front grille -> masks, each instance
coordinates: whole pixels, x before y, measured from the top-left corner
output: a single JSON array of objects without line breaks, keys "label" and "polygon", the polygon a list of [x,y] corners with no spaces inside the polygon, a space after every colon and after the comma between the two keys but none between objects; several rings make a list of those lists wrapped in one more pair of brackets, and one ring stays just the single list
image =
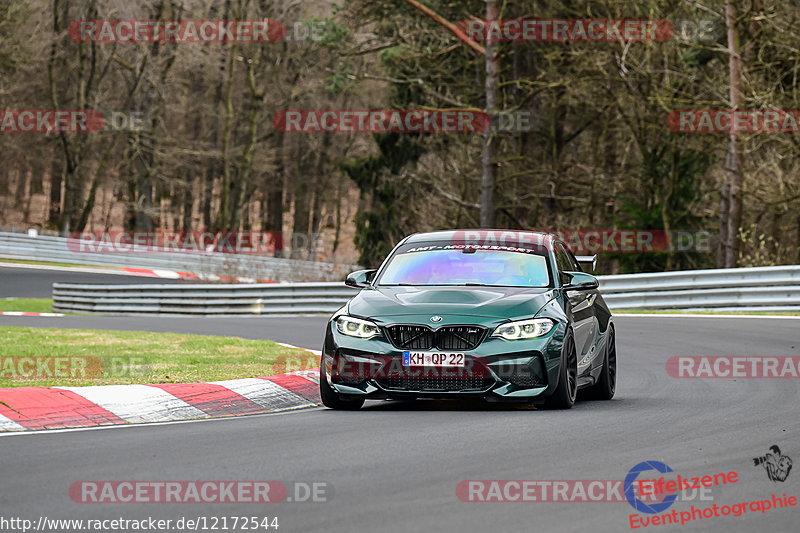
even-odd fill
[{"label": "front grille", "polygon": [[387,328],[389,338],[393,345],[400,349],[413,350],[427,350],[433,348],[444,350],[456,350],[461,351],[474,349],[482,342],[487,332],[486,328],[478,326],[447,326],[434,330],[426,326],[416,325],[395,325]]},{"label": "front grille", "polygon": [[437,391],[441,392],[482,391],[488,389],[493,384],[493,380],[487,376],[436,377],[409,377],[397,376],[377,380],[378,384],[384,389],[408,391]]},{"label": "front grille", "polygon": [[483,339],[487,331],[485,328],[474,326],[448,326],[443,327],[436,331],[435,340],[437,348],[444,350],[471,350],[477,347]]},{"label": "front grille", "polygon": [[392,344],[401,349],[428,350],[433,343],[433,331],[429,328],[425,326],[403,325],[389,326],[387,329]]}]

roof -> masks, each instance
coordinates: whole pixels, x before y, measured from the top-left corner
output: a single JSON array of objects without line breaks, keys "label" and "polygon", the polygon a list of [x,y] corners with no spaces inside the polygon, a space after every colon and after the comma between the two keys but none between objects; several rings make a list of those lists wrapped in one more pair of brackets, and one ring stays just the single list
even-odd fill
[{"label": "roof", "polygon": [[446,230],[412,234],[405,239],[404,243],[433,242],[443,241],[450,242],[463,242],[484,245],[498,245],[515,246],[519,244],[539,244],[548,248],[552,245],[553,237],[547,233],[522,230],[500,229],[485,230],[481,229],[461,229],[457,230]]}]

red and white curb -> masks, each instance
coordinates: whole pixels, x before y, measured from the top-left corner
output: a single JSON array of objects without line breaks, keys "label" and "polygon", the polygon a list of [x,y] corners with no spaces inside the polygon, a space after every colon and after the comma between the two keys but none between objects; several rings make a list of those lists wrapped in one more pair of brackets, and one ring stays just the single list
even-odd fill
[{"label": "red and white curb", "polygon": [[196,279],[195,275],[190,273],[167,270],[125,267],[115,268],[84,266],[45,265],[21,263],[8,263],[0,261],[0,267],[31,270],[46,270],[64,272],[73,272],[118,275],[129,275],[149,277],[156,277],[174,279]]},{"label": "red and white curb", "polygon": [[306,370],[262,378],[247,378],[204,383],[183,383],[148,385],[122,385],[75,387],[25,387],[0,389],[0,432],[84,427],[187,420],[256,414],[297,409],[319,405],[319,371]]},{"label": "red and white curb", "polygon": [[239,283],[274,283],[274,280],[249,278],[245,277],[206,275],[199,275],[192,273],[158,269],[151,269],[124,267],[121,270],[127,273],[135,275],[174,279],[186,279],[202,281],[223,281]]},{"label": "red and white curb", "polygon": [[10,311],[5,312],[0,312],[0,316],[27,316],[50,317],[63,317],[65,314],[57,313],[46,313],[26,312]]},{"label": "red and white curb", "polygon": [[159,269],[149,269],[141,268],[123,267],[119,270],[129,274],[141,276],[165,278],[172,279],[197,279],[197,276],[191,273]]},{"label": "red and white curb", "polygon": [[180,279],[202,281],[220,281],[240,283],[275,283],[275,280],[232,276],[202,275],[186,272],[162,269],[139,268],[129,267],[113,268],[74,266],[66,266],[42,265],[22,263],[8,263],[0,261],[0,267],[61,271],[119,275],[127,275],[173,279]]}]

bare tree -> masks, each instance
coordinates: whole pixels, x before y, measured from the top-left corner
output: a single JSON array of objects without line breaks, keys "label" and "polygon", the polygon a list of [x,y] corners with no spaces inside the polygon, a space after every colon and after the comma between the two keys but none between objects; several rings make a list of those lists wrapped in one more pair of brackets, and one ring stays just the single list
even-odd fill
[{"label": "bare tree", "polygon": [[[497,151],[496,145],[493,141],[493,132],[491,125],[483,132],[482,157],[482,171],[480,209],[480,225],[485,228],[491,228],[495,226],[495,212],[494,193],[497,169],[496,157]],[[485,89],[486,97],[486,112],[491,117],[497,117],[498,107],[499,61],[497,52],[498,42],[491,38],[487,38],[485,49],[486,71]],[[486,0],[486,15],[487,23],[497,20],[499,11],[496,0]]]},{"label": "bare tree", "polygon": [[[731,126],[725,169],[726,176],[722,191],[723,197],[720,208],[720,233],[725,252],[724,257],[724,267],[729,268],[737,266],[739,251],[739,234],[742,218],[742,198],[741,194],[742,182],[741,153],[738,132]],[[727,31],[730,85],[730,109],[734,111],[742,109],[743,100],[742,89],[742,60],[740,53],[739,33],[737,27],[737,11],[733,0],[725,0],[725,16]],[[727,212],[727,216],[722,216]]]}]

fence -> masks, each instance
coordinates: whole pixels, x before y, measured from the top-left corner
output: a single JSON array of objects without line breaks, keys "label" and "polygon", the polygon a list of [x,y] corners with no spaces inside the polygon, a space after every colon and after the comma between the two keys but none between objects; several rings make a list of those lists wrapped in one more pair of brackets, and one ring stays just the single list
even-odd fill
[{"label": "fence", "polygon": [[[54,311],[70,312],[120,314],[243,315],[271,315],[332,313],[358,292],[340,283],[248,284],[107,285],[53,284]],[[608,305],[614,310],[639,309],[712,309],[725,310],[800,311],[800,266],[786,266],[717,270],[704,270],[647,274],[600,276],[601,290]]]},{"label": "fence", "polygon": [[130,253],[112,252],[80,252],[79,240],[45,235],[32,236],[23,234],[2,232],[0,236],[0,257],[79,264],[171,270],[195,274],[202,278],[246,278],[254,280],[297,281],[324,281],[341,280],[349,272],[358,268],[354,265],[337,264],[278,258],[254,254],[241,254],[194,252],[181,253],[177,252],[154,251]]}]

